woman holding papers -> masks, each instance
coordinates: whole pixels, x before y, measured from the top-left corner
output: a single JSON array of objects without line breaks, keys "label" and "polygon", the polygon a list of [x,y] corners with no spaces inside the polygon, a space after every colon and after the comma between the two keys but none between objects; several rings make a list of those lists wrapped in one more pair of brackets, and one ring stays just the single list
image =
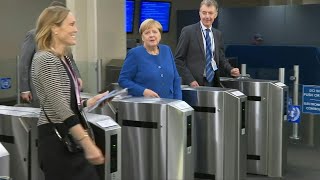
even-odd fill
[{"label": "woman holding papers", "polygon": [[182,97],[180,79],[170,47],[159,43],[161,39],[162,26],[159,22],[152,19],[146,19],[141,25],[139,31],[142,37],[143,45],[130,50],[127,55],[118,80],[119,84],[122,88],[128,88],[128,94],[135,96],[140,96],[162,98],[181,99]]},{"label": "woman holding papers", "polygon": [[[35,86],[40,102],[42,109],[38,123],[38,134],[39,144],[38,148],[40,164],[45,176],[45,180],[98,180],[99,178],[93,165],[104,164],[104,159],[103,154],[90,137],[90,132],[86,121],[81,112],[83,106],[93,106],[102,97],[108,94],[106,93],[100,94],[85,101],[80,101],[80,87],[73,68],[70,63],[70,59],[66,54],[66,48],[77,43],[75,37],[77,31],[75,18],[69,10],[63,7],[54,6],[45,9],[38,18],[36,32],[36,40],[38,51],[34,56],[32,63],[32,80]],[[72,150],[66,145],[65,141],[66,137],[72,140],[77,147],[77,151]]]}]

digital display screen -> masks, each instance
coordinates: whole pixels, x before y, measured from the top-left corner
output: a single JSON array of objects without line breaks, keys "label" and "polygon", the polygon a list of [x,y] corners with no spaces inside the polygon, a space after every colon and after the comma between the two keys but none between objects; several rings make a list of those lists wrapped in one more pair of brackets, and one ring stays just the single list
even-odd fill
[{"label": "digital display screen", "polygon": [[117,159],[118,152],[117,152],[118,150],[117,145],[118,147],[117,134],[113,134],[115,135],[111,135],[110,144],[110,163],[109,161],[110,165],[110,173],[113,173],[117,171],[118,157]]},{"label": "digital display screen", "polygon": [[163,28],[163,32],[169,32],[170,18],[171,2],[150,1],[141,1],[140,12],[140,25],[145,19],[149,19],[150,18],[159,21]]},{"label": "digital display screen", "polygon": [[133,32],[134,20],[135,3],[134,0],[126,0],[126,31],[127,33],[131,33]]},{"label": "digital display screen", "polygon": [[187,147],[191,147],[192,145],[192,116],[190,115],[188,116],[187,117]]}]

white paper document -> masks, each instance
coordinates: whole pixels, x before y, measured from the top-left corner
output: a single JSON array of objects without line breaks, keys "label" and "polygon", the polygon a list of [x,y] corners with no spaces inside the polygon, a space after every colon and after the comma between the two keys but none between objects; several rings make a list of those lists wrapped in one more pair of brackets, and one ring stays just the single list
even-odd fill
[{"label": "white paper document", "polygon": [[234,95],[237,96],[241,96],[245,95],[241,92],[239,91],[230,92]]},{"label": "white paper document", "polygon": [[109,93],[96,102],[96,104],[92,106],[85,109],[86,112],[90,112],[96,108],[103,102],[106,100],[114,98],[115,96],[122,95],[126,95],[127,93],[127,88],[119,90],[114,90]]},{"label": "white paper document", "polygon": [[116,122],[110,119],[106,119],[108,120],[98,121],[97,123],[98,125],[104,128],[109,127],[115,126],[118,125]]},{"label": "white paper document", "polygon": [[285,84],[281,82],[278,82],[274,84],[276,84],[276,85],[281,87],[286,86]]}]

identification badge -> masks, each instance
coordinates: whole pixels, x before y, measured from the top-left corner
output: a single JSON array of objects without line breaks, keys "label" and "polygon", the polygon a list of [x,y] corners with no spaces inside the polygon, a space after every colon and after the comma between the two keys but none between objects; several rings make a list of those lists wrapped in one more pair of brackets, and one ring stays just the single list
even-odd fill
[{"label": "identification badge", "polygon": [[216,71],[218,68],[216,63],[214,59],[212,57],[212,62],[211,62],[213,70]]}]

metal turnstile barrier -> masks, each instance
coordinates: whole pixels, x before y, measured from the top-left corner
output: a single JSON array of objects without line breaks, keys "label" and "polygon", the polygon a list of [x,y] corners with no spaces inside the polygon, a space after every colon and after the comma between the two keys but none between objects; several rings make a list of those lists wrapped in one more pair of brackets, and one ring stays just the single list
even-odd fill
[{"label": "metal turnstile barrier", "polygon": [[112,103],[116,110],[117,121],[122,128],[122,180],[188,180],[193,179],[193,143],[192,139],[193,109],[186,103],[180,100],[153,98],[134,97],[132,98],[114,99]]},{"label": "metal turnstile barrier", "polygon": [[[43,174],[39,167],[38,163],[37,140],[37,123],[40,111],[40,109],[36,108],[29,107],[7,106],[0,106],[0,134],[3,138],[1,140],[3,144],[7,149],[10,154],[10,176],[12,179],[23,180],[43,180],[44,178]],[[22,104],[18,106],[23,106]]]},{"label": "metal turnstile barrier", "polygon": [[221,81],[225,87],[238,89],[247,95],[248,103],[248,153],[247,157],[248,161],[247,168],[248,168],[247,173],[266,175],[272,177],[283,177],[287,162],[287,136],[288,138],[287,130],[288,126],[287,119],[287,105],[288,89],[286,85],[278,81],[270,80],[248,79],[244,79],[222,78]]},{"label": "metal turnstile barrier", "polygon": [[[37,142],[37,123],[40,113],[40,108],[23,107],[3,106],[0,105],[0,139],[10,154],[10,178],[17,180],[44,180],[43,174],[39,167],[38,161]],[[87,116],[88,120],[91,124],[96,138],[96,145],[100,148],[106,157],[106,161],[105,165],[98,166],[97,168],[101,180],[120,180],[121,178],[121,152],[121,144],[119,144],[121,136],[120,126],[118,126],[109,116],[92,114],[88,113]]]},{"label": "metal turnstile barrier", "polygon": [[111,118],[107,116],[103,115],[92,114],[88,113],[87,116],[88,120],[90,123],[94,133],[95,141],[97,145],[105,155],[105,164],[97,166],[97,170],[101,180],[121,180],[121,127]]},{"label": "metal turnstile barrier", "polygon": [[237,90],[211,87],[198,87],[196,88],[182,87],[183,100],[185,101],[194,108],[195,119],[194,123],[195,127],[195,169],[194,178],[199,179],[224,180],[241,180],[246,179],[246,150],[247,146],[246,123],[246,96]]},{"label": "metal turnstile barrier", "polygon": [[9,177],[9,169],[10,159],[9,155],[10,156],[8,152],[2,144],[1,142],[0,144],[0,178],[1,176],[5,176]]}]

